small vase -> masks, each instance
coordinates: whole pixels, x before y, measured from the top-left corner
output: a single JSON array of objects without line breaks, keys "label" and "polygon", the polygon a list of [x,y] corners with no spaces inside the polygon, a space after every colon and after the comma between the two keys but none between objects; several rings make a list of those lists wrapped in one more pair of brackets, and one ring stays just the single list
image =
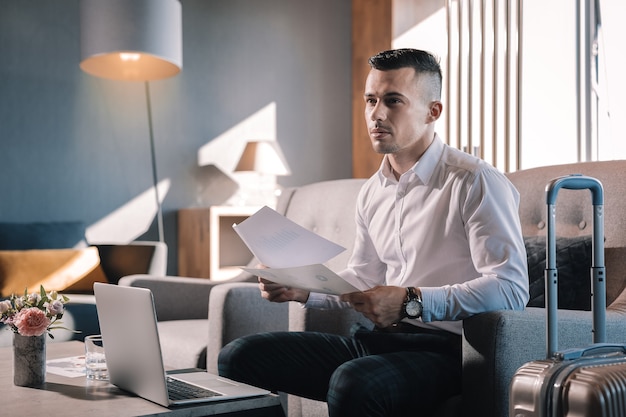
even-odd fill
[{"label": "small vase", "polygon": [[38,336],[23,336],[18,334],[14,334],[13,343],[13,350],[14,358],[13,363],[14,385],[26,387],[36,387],[45,384],[46,364],[46,334]]}]

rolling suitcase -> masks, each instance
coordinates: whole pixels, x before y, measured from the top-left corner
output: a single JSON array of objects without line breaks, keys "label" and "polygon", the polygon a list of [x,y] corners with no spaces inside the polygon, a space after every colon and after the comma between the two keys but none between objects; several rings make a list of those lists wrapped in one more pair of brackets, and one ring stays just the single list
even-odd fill
[{"label": "rolling suitcase", "polygon": [[[510,384],[509,417],[626,417],[626,345],[607,344],[605,327],[606,295],[604,256],[603,191],[601,183],[596,179],[580,175],[572,175],[554,179],[546,187],[547,210],[546,277],[547,348],[546,359],[533,361],[523,365],[517,370]],[[557,323],[557,287],[555,215],[555,201],[559,189],[591,190],[594,211],[592,244],[593,256],[591,270],[592,290],[593,344],[585,348],[557,351],[558,342]]]}]

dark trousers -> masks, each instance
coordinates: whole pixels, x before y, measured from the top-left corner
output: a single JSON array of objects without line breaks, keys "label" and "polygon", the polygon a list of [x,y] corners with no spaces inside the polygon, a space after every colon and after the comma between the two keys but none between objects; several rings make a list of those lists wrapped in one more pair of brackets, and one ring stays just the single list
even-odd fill
[{"label": "dark trousers", "polygon": [[461,344],[459,336],[447,332],[427,331],[416,331],[409,324],[411,333],[406,333],[404,328],[397,328],[392,331],[369,331],[361,328],[351,337],[312,332],[279,332],[256,334],[237,339],[224,347],[219,356],[219,375],[277,392],[285,392],[312,399],[327,401],[330,417],[430,415],[448,398],[459,393],[461,388]]}]

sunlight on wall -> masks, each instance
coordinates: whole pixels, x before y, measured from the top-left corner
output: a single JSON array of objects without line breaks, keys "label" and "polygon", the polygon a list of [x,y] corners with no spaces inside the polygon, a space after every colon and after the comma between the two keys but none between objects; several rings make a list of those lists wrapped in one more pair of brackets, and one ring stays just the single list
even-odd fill
[{"label": "sunlight on wall", "polygon": [[[427,50],[437,55],[443,60],[447,56],[447,39],[445,35],[446,17],[445,9],[442,9],[427,17],[418,24],[401,34],[395,37],[392,41],[392,48],[415,48]],[[443,61],[441,63],[444,68],[444,61]]]},{"label": "sunlight on wall", "polygon": [[[427,17],[408,30],[392,39],[392,48],[413,48],[426,50],[434,54],[440,58],[440,65],[443,71],[447,65],[447,48],[446,21],[446,12],[444,7]],[[445,142],[448,138],[443,137],[445,128],[449,114],[448,109],[451,103],[444,103],[444,111],[437,123],[436,131],[440,134]],[[442,98],[446,98],[446,87],[444,82],[442,94]]]},{"label": "sunlight on wall", "polygon": [[[245,147],[246,143],[251,140],[276,140],[277,134],[277,107],[275,102],[271,102],[222,134],[210,140],[198,150],[198,166],[214,165],[231,177],[239,184],[240,190],[225,204],[242,205],[246,195],[254,194],[254,190],[258,185],[260,180],[257,174],[250,172],[233,172]],[[264,176],[264,187],[274,187],[277,179],[273,176]]]},{"label": "sunlight on wall", "polygon": [[600,159],[626,159],[626,143],[624,132],[626,132],[626,79],[624,75],[626,68],[626,57],[623,52],[623,45],[626,34],[624,23],[626,16],[626,2],[620,1],[601,1],[602,35],[599,47],[601,52],[600,59],[600,83],[599,90],[600,146],[598,152]]},{"label": "sunlight on wall", "polygon": [[[524,2],[524,24],[522,84],[522,168],[529,168],[541,166],[578,162],[577,94],[576,51],[576,3],[568,0],[558,0],[550,2]],[[554,16],[560,16],[556,22]]]},{"label": "sunlight on wall", "polygon": [[276,140],[276,103],[272,102],[267,105],[217,137],[211,139],[198,150],[198,165],[203,166],[213,164],[225,172],[232,173],[248,140]]},{"label": "sunlight on wall", "polygon": [[[86,232],[87,241],[92,244],[99,243],[129,243],[141,236],[147,231],[157,215],[157,206],[155,196],[154,187],[151,187],[121,207],[113,211],[105,217],[87,227]],[[164,179],[158,183],[159,198],[162,203],[169,191],[171,184],[170,179]]]}]

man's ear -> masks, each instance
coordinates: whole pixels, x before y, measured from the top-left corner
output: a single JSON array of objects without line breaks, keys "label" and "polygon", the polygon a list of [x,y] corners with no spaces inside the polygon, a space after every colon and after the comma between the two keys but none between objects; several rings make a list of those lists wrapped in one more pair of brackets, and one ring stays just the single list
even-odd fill
[{"label": "man's ear", "polygon": [[434,101],[430,103],[429,114],[429,121],[432,122],[436,121],[440,117],[442,113],[443,107],[442,103],[439,101]]}]

